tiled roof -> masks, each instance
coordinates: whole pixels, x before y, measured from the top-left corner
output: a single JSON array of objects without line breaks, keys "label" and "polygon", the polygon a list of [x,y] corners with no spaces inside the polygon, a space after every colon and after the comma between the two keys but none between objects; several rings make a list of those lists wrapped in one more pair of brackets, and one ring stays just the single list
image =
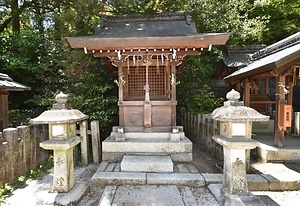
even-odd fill
[{"label": "tiled roof", "polygon": [[103,38],[120,38],[141,37],[139,38],[148,37],[160,37],[177,36],[181,36],[198,35],[194,22],[191,22],[191,16],[187,13],[164,13],[160,14],[151,14],[145,15],[145,14],[122,16],[107,16],[102,18],[101,24],[95,30],[95,35],[99,36]]},{"label": "tiled roof", "polygon": [[9,91],[19,91],[30,90],[30,87],[27,86],[17,82],[13,81],[14,80],[7,75],[8,74],[0,73],[0,88],[3,89],[3,88],[8,90]]},{"label": "tiled roof", "polygon": [[246,66],[251,63],[253,54],[259,50],[265,47],[265,45],[244,45],[242,46],[233,46],[227,47],[227,54],[224,55],[223,60],[224,64],[229,67],[233,67],[237,69],[239,69]]},{"label": "tiled roof", "polygon": [[252,58],[253,60],[257,60],[267,56],[285,49],[300,43],[300,32],[298,32],[284,39],[262,49],[253,54]]}]

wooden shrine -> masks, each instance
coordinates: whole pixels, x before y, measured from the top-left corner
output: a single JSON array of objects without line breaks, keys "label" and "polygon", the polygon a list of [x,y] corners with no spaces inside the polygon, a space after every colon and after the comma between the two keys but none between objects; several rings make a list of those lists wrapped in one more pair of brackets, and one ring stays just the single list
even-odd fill
[{"label": "wooden shrine", "polygon": [[135,15],[121,16],[107,16],[102,18],[101,25],[97,28],[94,36],[74,37],[66,37],[72,48],[81,49],[86,53],[98,57],[106,58],[110,69],[117,74],[118,78],[115,81],[119,88],[119,126],[124,127],[126,131],[171,131],[171,127],[176,125],[176,86],[178,82],[175,75],[182,70],[184,60],[187,55],[198,55],[202,52],[209,51],[213,45],[224,45],[229,37],[229,33],[198,33],[194,24],[187,13],[169,13],[167,14]]},{"label": "wooden shrine", "polygon": [[257,109],[263,113],[267,112],[271,105],[274,105],[275,117],[275,144],[280,147],[284,147],[284,133],[292,127],[293,109],[296,105],[293,105],[293,98],[298,98],[299,93],[293,95],[293,88],[300,79],[300,32],[297,33],[278,42],[254,53],[251,59],[252,63],[245,67],[240,69],[225,77],[224,79],[230,82],[237,90],[243,92],[244,106],[250,106]]}]

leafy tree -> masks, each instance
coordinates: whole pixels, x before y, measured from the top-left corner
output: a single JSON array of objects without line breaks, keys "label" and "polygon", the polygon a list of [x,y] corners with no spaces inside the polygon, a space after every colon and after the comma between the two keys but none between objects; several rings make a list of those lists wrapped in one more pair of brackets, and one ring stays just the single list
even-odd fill
[{"label": "leafy tree", "polygon": [[197,0],[192,2],[192,7],[194,8],[193,15],[193,19],[196,23],[198,31],[203,33],[208,32],[231,32],[230,40],[226,43],[230,45],[239,44],[249,44],[262,43],[262,36],[263,36],[268,18],[268,15],[261,14],[257,16],[251,16],[251,11],[257,6],[252,1],[246,0],[221,0],[223,1],[215,0]]},{"label": "leafy tree", "polygon": [[268,45],[274,43],[287,37],[297,32],[299,32],[300,28],[300,0],[274,0],[270,1],[256,1],[253,3],[257,6],[253,9],[252,14],[254,16],[260,16],[263,14],[269,17],[269,20],[266,25],[262,38],[262,42]]},{"label": "leafy tree", "polygon": [[155,0],[125,0],[121,1],[117,0],[104,0],[105,7],[105,11],[112,14],[116,15],[123,14],[147,13],[173,12],[185,11],[187,10],[189,5],[189,1],[173,0],[159,0],[161,1]]}]

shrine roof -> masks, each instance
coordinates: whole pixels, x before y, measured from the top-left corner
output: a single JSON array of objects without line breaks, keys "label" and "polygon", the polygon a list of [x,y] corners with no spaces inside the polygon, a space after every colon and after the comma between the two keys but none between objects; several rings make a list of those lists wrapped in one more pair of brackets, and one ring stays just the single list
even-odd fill
[{"label": "shrine roof", "polygon": [[198,33],[196,30],[195,24],[187,13],[163,13],[161,14],[140,15],[117,16],[107,16],[102,18],[101,23],[95,30],[95,35],[91,36],[71,37],[67,37],[67,39],[72,48],[82,48],[86,47],[88,50],[97,49],[116,49],[161,48],[191,48],[195,47],[198,48],[202,47],[206,48],[210,45],[221,45],[225,44],[229,37],[230,33]]},{"label": "shrine roof", "polygon": [[9,91],[19,91],[30,90],[30,87],[24,85],[17,82],[13,81],[14,80],[7,75],[8,74],[0,73],[0,89],[5,89]]},{"label": "shrine roof", "polygon": [[231,46],[227,47],[227,51],[224,55],[223,59],[222,59],[224,63],[227,67],[232,67],[238,69],[239,69],[246,66],[251,62],[253,54],[259,50],[265,47],[265,45],[241,45],[237,46]]},{"label": "shrine roof", "polygon": [[231,80],[236,80],[256,75],[271,71],[277,68],[283,67],[292,63],[300,63],[300,32],[299,32],[289,37],[269,46],[253,54],[252,59],[249,65],[240,69],[225,77],[224,79]]},{"label": "shrine roof", "polygon": [[141,38],[146,37],[160,37],[177,36],[181,36],[198,35],[198,32],[196,30],[195,23],[191,21],[190,16],[186,13],[168,13],[166,14],[157,14],[143,15],[139,14],[126,16],[108,16],[103,18],[100,25],[95,29],[95,35],[104,38],[126,38],[137,37]]}]

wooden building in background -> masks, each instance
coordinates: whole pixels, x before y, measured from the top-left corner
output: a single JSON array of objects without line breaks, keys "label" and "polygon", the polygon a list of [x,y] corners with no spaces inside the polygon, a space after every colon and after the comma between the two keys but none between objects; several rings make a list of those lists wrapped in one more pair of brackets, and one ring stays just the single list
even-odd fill
[{"label": "wooden building in background", "polygon": [[10,92],[15,91],[19,91],[30,90],[30,87],[24,85],[17,82],[16,82],[6,74],[2,73],[0,73],[0,132],[1,132],[6,128],[9,126],[9,116],[8,97]]},{"label": "wooden building in background", "polygon": [[[227,81],[243,94],[243,98],[245,106],[257,107],[263,112],[267,111],[270,106],[274,104],[275,116],[275,144],[280,147],[284,147],[284,132],[292,127],[293,110],[299,107],[300,101],[294,101],[299,99],[299,90],[294,90],[295,86],[299,85],[300,75],[300,32],[299,32],[276,43],[266,47],[254,53],[251,58],[251,62],[246,66],[228,75],[224,79]],[[269,89],[274,86],[276,90],[273,92]]]}]

